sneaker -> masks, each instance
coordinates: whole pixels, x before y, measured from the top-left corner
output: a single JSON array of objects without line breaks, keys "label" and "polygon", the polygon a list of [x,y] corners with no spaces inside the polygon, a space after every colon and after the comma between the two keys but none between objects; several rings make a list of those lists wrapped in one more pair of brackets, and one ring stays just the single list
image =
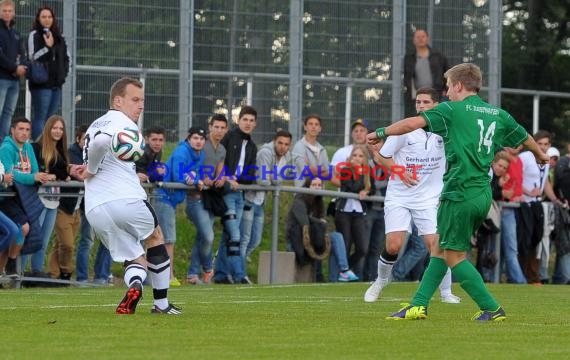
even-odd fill
[{"label": "sneaker", "polygon": [[359,277],[350,270],[345,270],[347,271],[340,272],[338,277],[338,281],[341,282],[345,282],[358,281],[359,279]]},{"label": "sneaker", "polygon": [[134,314],[138,303],[142,297],[142,285],[139,281],[135,281],[129,288],[126,293],[124,297],[118,306],[116,310],[116,314]]},{"label": "sneaker", "polygon": [[423,306],[414,306],[410,304],[402,303],[401,305],[403,306],[399,311],[390,315],[385,319],[394,320],[421,320],[427,318],[427,307]]},{"label": "sneaker", "polygon": [[205,271],[203,274],[202,282],[205,284],[209,284],[211,281],[214,274],[214,271],[212,270],[208,271]]},{"label": "sneaker", "polygon": [[253,285],[253,282],[248,278],[250,277],[246,276],[240,281],[240,284],[251,285]]},{"label": "sneaker", "polygon": [[150,312],[154,314],[176,315],[181,315],[182,313],[181,309],[178,307],[174,305],[169,303],[168,307],[164,309],[161,309],[154,305]]},{"label": "sneaker", "polygon": [[476,313],[471,319],[471,320],[480,321],[502,321],[506,320],[506,315],[504,310],[501,306],[495,311],[481,310]]},{"label": "sneaker", "polygon": [[10,278],[14,280],[20,279],[20,275],[17,271],[17,259],[8,258],[8,259],[5,265],[5,275]]},{"label": "sneaker", "polygon": [[367,302],[375,302],[379,298],[382,288],[381,284],[380,283],[377,278],[370,286],[365,293],[364,297],[364,301]]},{"label": "sneaker", "polygon": [[202,284],[202,281],[200,280],[198,275],[192,274],[194,275],[188,275],[186,279],[186,283],[188,284],[197,285]]},{"label": "sneaker", "polygon": [[219,284],[232,284],[234,283],[233,280],[226,276],[219,278],[218,279],[214,278],[214,283]]},{"label": "sneaker", "polygon": [[442,294],[441,298],[441,302],[452,304],[457,304],[461,302],[461,298],[455,295],[450,293],[450,294],[443,296]]},{"label": "sneaker", "polygon": [[181,286],[181,282],[175,277],[171,279],[170,278],[169,285],[171,287],[177,287]]}]

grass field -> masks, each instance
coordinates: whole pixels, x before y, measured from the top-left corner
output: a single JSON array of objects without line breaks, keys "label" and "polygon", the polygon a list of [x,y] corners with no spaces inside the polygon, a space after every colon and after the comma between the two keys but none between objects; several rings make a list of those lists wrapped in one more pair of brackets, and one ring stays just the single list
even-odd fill
[{"label": "grass field", "polygon": [[362,283],[340,284],[273,286],[184,286],[171,290],[170,299],[184,309],[184,315],[177,317],[151,315],[152,295],[147,291],[134,316],[114,315],[114,309],[124,292],[124,288],[83,288],[0,290],[0,308],[3,345],[1,359],[315,359],[567,359],[570,355],[570,315],[567,311],[570,297],[570,286],[491,285],[491,289],[506,309],[508,318],[504,323],[476,323],[469,320],[477,308],[455,283],[455,292],[465,300],[459,305],[441,304],[438,297],[431,303],[427,321],[390,321],[383,319],[386,315],[399,309],[400,303],[409,299],[418,284],[394,283],[385,292],[380,302],[365,304],[361,298],[368,284]]}]

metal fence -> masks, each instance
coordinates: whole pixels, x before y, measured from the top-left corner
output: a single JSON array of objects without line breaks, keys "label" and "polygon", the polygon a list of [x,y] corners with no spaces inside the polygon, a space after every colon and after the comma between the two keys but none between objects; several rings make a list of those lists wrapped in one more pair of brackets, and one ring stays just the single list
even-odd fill
[{"label": "metal fence", "polygon": [[[411,42],[412,31],[419,27],[431,31],[433,46],[443,51],[452,64],[467,61],[477,62],[489,76],[498,79],[498,71],[489,71],[493,63],[493,39],[500,39],[500,26],[496,28],[491,19],[500,19],[500,1],[376,0],[269,0],[261,2],[253,0],[164,0],[160,2],[149,0],[56,0],[50,1],[22,0],[17,3],[17,27],[26,38],[38,7],[45,4],[53,7],[67,40],[73,59],[73,69],[64,87],[62,112],[70,130],[74,125],[87,124],[103,113],[108,106],[108,88],[117,77],[128,74],[144,79],[146,87],[145,125],[162,125],[170,130],[170,141],[182,136],[190,124],[204,124],[214,111],[235,115],[243,104],[250,103],[258,109],[259,119],[254,138],[258,143],[267,140],[277,128],[288,128],[296,138],[302,134],[301,118],[308,113],[320,113],[324,120],[322,142],[328,145],[341,145],[339,140],[347,131],[347,123],[357,117],[368,118],[374,127],[389,123],[402,114],[402,57]],[[17,112],[22,115],[26,112],[25,102],[21,100]]]},{"label": "metal fence", "polygon": [[[288,128],[297,139],[302,133],[301,119],[308,113],[320,113],[324,121],[321,143],[338,146],[349,141],[349,122],[357,117],[367,118],[374,127],[387,124],[403,115],[402,58],[412,48],[411,37],[416,28],[425,28],[430,33],[433,47],[443,51],[451,65],[467,61],[478,63],[486,77],[484,96],[492,103],[501,104],[501,94],[508,103],[518,102],[530,108],[519,119],[529,131],[534,129],[539,118],[550,116],[548,109],[565,101],[564,94],[539,95],[532,91],[535,98],[511,96],[511,89],[500,89],[501,71],[501,1],[497,0],[266,0],[164,0],[160,2],[149,0],[23,0],[17,2],[17,28],[25,38],[29,32],[36,12],[40,5],[52,6],[66,37],[73,60],[72,71],[64,87],[62,113],[67,120],[69,132],[76,125],[87,124],[105,112],[108,105],[108,90],[113,81],[124,75],[139,77],[146,85],[145,125],[161,125],[169,130],[169,142],[182,137],[190,124],[204,125],[212,112],[223,112],[235,119],[242,105],[251,104],[258,109],[259,117],[254,139],[258,144],[268,140],[277,128]],[[22,91],[16,115],[29,114],[29,97]],[[540,112],[536,95],[544,99]]]}]

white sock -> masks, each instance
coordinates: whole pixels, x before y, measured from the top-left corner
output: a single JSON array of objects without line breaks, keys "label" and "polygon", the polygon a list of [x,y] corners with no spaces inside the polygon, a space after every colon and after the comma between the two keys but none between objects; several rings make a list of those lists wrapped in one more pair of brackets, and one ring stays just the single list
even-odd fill
[{"label": "white sock", "polygon": [[125,284],[130,287],[134,282],[139,281],[141,286],[145,280],[147,276],[146,269],[141,265],[137,263],[133,263],[129,265],[125,268],[124,278]]},{"label": "white sock", "polygon": [[447,271],[441,282],[439,286],[440,293],[443,298],[452,294],[451,290],[452,278],[452,274],[450,268],[448,267]]},{"label": "white sock", "polygon": [[379,260],[378,261],[378,277],[376,281],[383,287],[390,283],[392,279],[392,271],[395,261],[389,261],[380,256]]}]

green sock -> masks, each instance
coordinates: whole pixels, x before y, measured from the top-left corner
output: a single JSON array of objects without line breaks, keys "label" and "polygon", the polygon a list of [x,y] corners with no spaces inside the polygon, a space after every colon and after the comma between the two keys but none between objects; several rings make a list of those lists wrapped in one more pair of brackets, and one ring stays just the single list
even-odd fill
[{"label": "green sock", "polygon": [[459,281],[460,285],[477,304],[481,310],[486,310],[493,311],[497,310],[500,306],[487,289],[480,274],[470,262],[465,259],[452,268],[452,275]]},{"label": "green sock", "polygon": [[418,289],[412,299],[411,304],[415,306],[428,306],[430,300],[440,284],[447,271],[448,267],[443,258],[435,257],[431,257],[429,264],[425,271]]}]

